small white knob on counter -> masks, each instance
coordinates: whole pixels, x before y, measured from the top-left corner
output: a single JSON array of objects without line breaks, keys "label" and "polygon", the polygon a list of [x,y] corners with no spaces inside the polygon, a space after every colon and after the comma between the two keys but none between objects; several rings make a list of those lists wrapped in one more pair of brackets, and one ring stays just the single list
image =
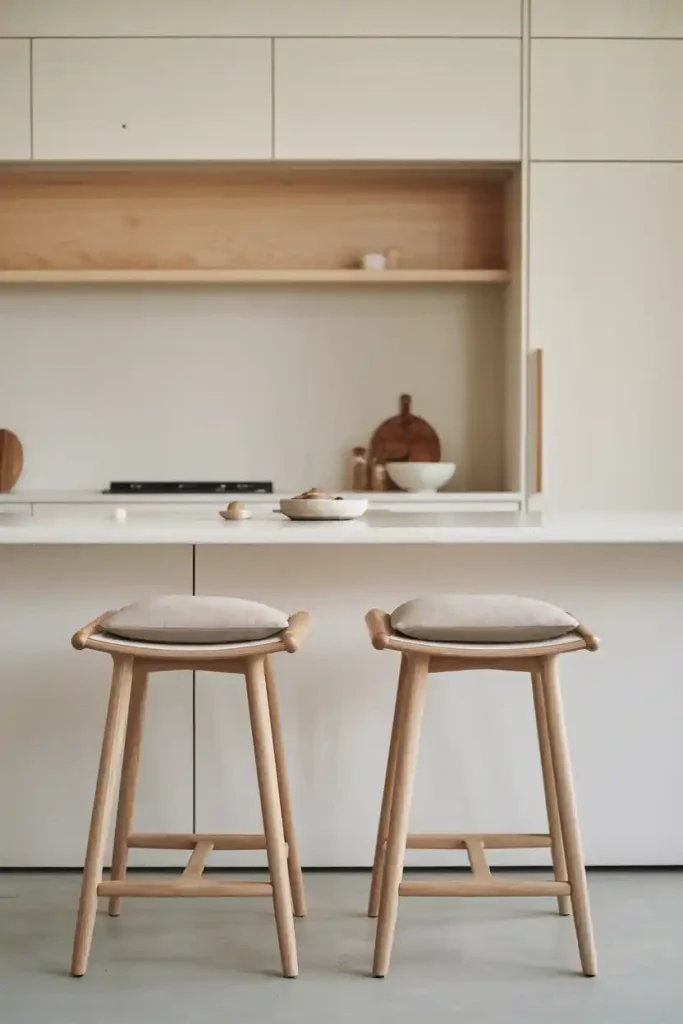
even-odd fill
[{"label": "small white knob on counter", "polygon": [[124,508],[117,508],[114,513],[114,517],[117,522],[122,523],[126,521],[127,517],[127,510]]}]

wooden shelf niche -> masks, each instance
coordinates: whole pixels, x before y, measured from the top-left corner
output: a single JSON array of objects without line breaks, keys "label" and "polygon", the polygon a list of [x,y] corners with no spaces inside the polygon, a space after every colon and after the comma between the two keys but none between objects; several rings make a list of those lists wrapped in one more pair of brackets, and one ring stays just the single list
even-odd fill
[{"label": "wooden shelf niche", "polygon": [[[196,167],[101,167],[93,168],[17,167],[0,173],[0,283],[51,282],[409,284],[499,284],[507,281],[505,235],[507,171],[404,167],[289,167],[264,164]],[[362,254],[399,249],[398,269],[369,272],[358,269]]]}]

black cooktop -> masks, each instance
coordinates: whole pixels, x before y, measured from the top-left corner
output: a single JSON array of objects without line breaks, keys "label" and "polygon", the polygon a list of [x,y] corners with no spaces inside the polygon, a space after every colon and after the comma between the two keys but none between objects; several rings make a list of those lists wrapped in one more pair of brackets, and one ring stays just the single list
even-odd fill
[{"label": "black cooktop", "polygon": [[107,489],[102,492],[108,494],[261,494],[273,494],[273,486],[272,481],[214,481],[208,482],[186,481],[169,482],[151,481],[112,481]]}]

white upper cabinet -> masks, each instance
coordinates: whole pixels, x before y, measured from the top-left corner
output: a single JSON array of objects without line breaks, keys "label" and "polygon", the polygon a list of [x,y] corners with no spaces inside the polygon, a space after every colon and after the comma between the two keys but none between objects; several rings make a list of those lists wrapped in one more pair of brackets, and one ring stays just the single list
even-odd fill
[{"label": "white upper cabinet", "polygon": [[531,31],[533,36],[674,38],[683,36],[683,3],[679,0],[531,0]]},{"label": "white upper cabinet", "polygon": [[532,42],[530,139],[532,159],[576,160],[683,160],[683,41],[617,40],[569,40],[543,39]]},{"label": "white upper cabinet", "polygon": [[33,72],[34,152],[35,159],[97,160],[174,159],[255,159],[271,157],[271,45],[269,40],[185,39],[39,39],[34,41]]},{"label": "white upper cabinet", "polygon": [[0,160],[18,160],[29,159],[31,155],[30,66],[30,44],[28,40],[0,40]]},{"label": "white upper cabinet", "polygon": [[288,159],[515,160],[520,157],[520,42],[509,39],[316,39],[288,39],[275,42],[275,157]]},{"label": "white upper cabinet", "polygon": [[543,427],[544,507],[555,511],[666,511],[683,509],[680,439],[683,435],[683,406],[681,402],[683,298],[683,164],[623,163],[561,163],[532,165],[530,191],[530,346],[544,351]]},{"label": "white upper cabinet", "polygon": [[521,36],[521,0],[190,0],[54,0],[3,0],[0,4],[0,36],[240,36],[335,36]]}]

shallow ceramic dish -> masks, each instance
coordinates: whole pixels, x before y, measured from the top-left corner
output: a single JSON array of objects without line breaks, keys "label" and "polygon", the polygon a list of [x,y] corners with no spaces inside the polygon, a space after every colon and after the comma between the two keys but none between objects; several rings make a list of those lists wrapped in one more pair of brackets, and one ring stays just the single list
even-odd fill
[{"label": "shallow ceramic dish", "polygon": [[247,521],[251,518],[251,514],[247,509],[236,512],[231,512],[227,510],[219,510],[219,514],[225,521],[242,522]]},{"label": "shallow ceramic dish", "polygon": [[399,488],[414,493],[433,493],[446,484],[454,475],[456,467],[454,463],[444,462],[415,462],[387,462],[386,467],[388,475]]},{"label": "shallow ceramic dish", "polygon": [[366,499],[300,498],[280,499],[280,511],[290,519],[300,521],[340,521],[357,519],[363,515],[367,509],[369,503]]}]

